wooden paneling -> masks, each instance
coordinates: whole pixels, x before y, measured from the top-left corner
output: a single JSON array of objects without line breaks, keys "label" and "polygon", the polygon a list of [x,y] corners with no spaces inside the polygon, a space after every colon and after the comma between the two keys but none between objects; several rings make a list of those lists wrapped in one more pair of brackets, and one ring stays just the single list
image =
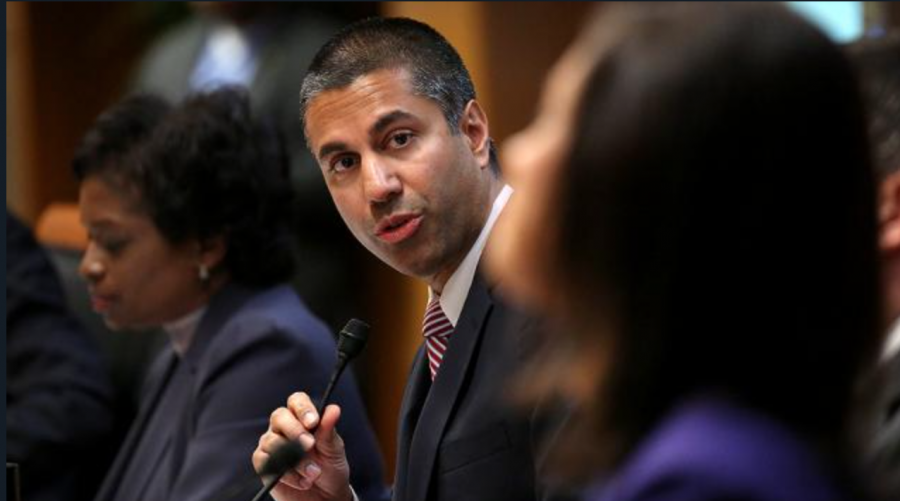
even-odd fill
[{"label": "wooden paneling", "polygon": [[490,2],[485,5],[486,26],[491,26],[486,48],[486,81],[494,98],[490,115],[492,136],[500,143],[511,134],[521,129],[529,123],[536,109],[545,76],[555,61],[577,34],[583,19],[595,4],[582,2]]},{"label": "wooden paneling", "polygon": [[29,4],[24,2],[6,2],[6,35],[7,47],[6,70],[6,140],[6,193],[7,205],[28,222],[33,222],[38,210],[32,193],[34,189],[32,176],[25,175],[30,171],[30,166],[35,164],[36,144],[36,130],[33,111],[34,105],[32,52],[29,16]]},{"label": "wooden paneling", "polygon": [[8,21],[7,46],[7,101],[11,106],[8,110],[7,125],[14,154],[8,157],[7,174],[7,194],[14,193],[11,202],[26,220],[33,222],[41,210],[52,201],[74,202],[77,198],[77,188],[70,172],[70,159],[82,135],[101,110],[117,99],[133,60],[143,46],[147,33],[146,26],[140,25],[140,10],[128,3],[15,2],[7,4]]}]

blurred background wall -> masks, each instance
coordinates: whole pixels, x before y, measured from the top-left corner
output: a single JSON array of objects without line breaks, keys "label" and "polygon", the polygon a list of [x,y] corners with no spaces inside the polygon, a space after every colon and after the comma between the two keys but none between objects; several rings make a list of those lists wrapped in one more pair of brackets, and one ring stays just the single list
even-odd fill
[{"label": "blurred background wall", "polygon": [[[186,3],[172,2],[7,2],[7,76],[6,157],[7,205],[32,225],[53,202],[77,203],[77,189],[68,163],[80,138],[99,112],[123,96],[140,56],[151,42],[190,15]],[[375,14],[412,17],[427,22],[443,33],[459,51],[473,75],[480,100],[489,115],[493,137],[501,144],[508,135],[527,124],[535,108],[544,74],[576,33],[592,4],[575,2],[348,2],[322,6],[347,21]],[[396,418],[410,362],[420,342],[420,322],[427,295],[424,285],[402,277],[371,257],[360,280],[368,300],[358,316],[374,324],[373,340],[355,368],[386,458],[389,478],[393,476]],[[846,2],[859,5],[863,29],[900,25],[900,4],[872,2]]]}]

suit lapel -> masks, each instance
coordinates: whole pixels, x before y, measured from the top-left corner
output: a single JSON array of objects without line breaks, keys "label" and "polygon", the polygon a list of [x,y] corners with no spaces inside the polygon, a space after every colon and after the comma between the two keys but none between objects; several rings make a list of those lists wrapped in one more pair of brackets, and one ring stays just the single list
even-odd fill
[{"label": "suit lapel", "polygon": [[452,336],[438,373],[426,398],[412,436],[407,467],[414,467],[421,473],[407,477],[405,494],[408,501],[425,500],[433,477],[435,462],[448,421],[454,409],[470,368],[470,363],[480,343],[484,325],[494,304],[480,278],[477,274],[471,286],[464,308]]},{"label": "suit lapel", "polygon": [[137,416],[115,458],[95,499],[99,501],[106,500],[113,500],[119,489],[119,485],[131,461],[135,460],[134,454],[154,409],[157,405],[163,390],[176,365],[176,358],[170,346],[167,346],[159,356],[149,374],[147,382],[146,397],[142,399]]},{"label": "suit lapel", "polygon": [[408,476],[411,444],[416,425],[431,386],[430,375],[424,349],[420,347],[413,362],[408,384],[405,389],[401,407],[399,424],[397,458],[397,467],[394,485],[394,501],[399,501],[405,493],[405,488]]},{"label": "suit lapel", "polygon": [[[199,384],[203,376],[195,376],[204,369],[204,359],[209,347],[226,322],[240,309],[247,300],[253,297],[253,291],[230,283],[211,298],[206,312],[200,322],[190,346],[183,358],[184,369],[187,373],[180,374],[184,379],[183,384],[190,383],[190,387],[174,389],[196,395],[199,389],[195,386]],[[194,397],[184,401],[184,405],[174,409],[172,431],[172,451],[170,464],[166,465],[169,478],[176,479],[185,459],[188,445],[194,434]]]}]

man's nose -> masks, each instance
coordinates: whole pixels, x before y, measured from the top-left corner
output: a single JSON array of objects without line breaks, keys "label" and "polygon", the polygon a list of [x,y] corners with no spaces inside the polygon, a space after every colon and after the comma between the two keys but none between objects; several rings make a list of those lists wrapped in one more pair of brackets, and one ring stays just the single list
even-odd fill
[{"label": "man's nose", "polygon": [[394,170],[388,164],[377,158],[373,158],[364,162],[363,166],[364,184],[365,193],[367,198],[370,203],[383,203],[389,201],[402,192],[402,183]]}]

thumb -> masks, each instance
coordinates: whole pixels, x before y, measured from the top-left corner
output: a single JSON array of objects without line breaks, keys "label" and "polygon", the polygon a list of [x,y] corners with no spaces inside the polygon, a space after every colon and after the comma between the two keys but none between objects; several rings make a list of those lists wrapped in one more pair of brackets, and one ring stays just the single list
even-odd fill
[{"label": "thumb", "polygon": [[339,406],[335,404],[330,404],[326,408],[322,416],[318,427],[315,432],[316,448],[319,453],[326,457],[334,459],[343,458],[345,454],[343,440],[337,432],[336,427],[341,414],[341,410]]}]

